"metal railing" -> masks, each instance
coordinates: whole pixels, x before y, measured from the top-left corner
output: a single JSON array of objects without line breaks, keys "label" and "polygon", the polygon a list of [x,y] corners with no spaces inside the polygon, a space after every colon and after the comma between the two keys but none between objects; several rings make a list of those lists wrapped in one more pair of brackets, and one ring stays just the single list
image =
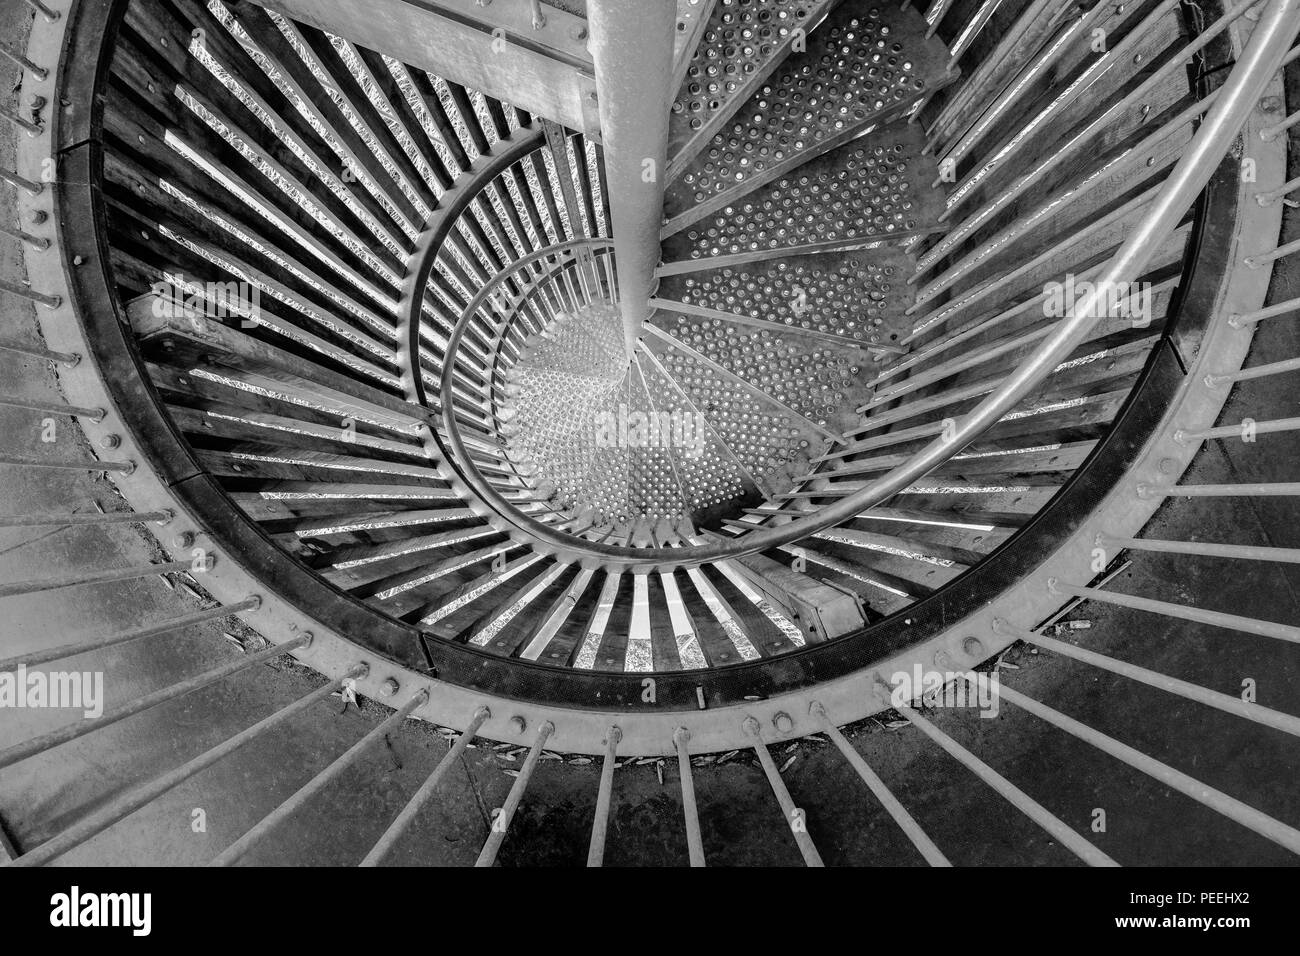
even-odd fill
[{"label": "metal railing", "polygon": [[516,532],[541,549],[571,560],[595,561],[610,569],[641,571],[694,566],[782,547],[853,518],[897,494],[950,459],[994,425],[1038,385],[1080,344],[1107,314],[1105,303],[1114,299],[1114,292],[1139,277],[1164,239],[1171,234],[1218,167],[1263,90],[1282,65],[1297,32],[1300,0],[1273,0],[1261,14],[1242,53],[1195,134],[1135,228],[1099,272],[1091,288],[1018,366],[974,408],[942,429],[936,425],[929,431],[939,434],[923,448],[863,488],[783,524],[747,530],[733,537],[685,548],[624,546],[578,537],[515,509],[475,468],[451,403],[458,349],[468,327],[481,313],[485,303],[518,271],[575,243],[564,244],[517,259],[479,292],[462,313],[449,340],[442,378],[442,433],[460,478]]},{"label": "metal railing", "polygon": [[[1145,248],[1169,230],[1218,162],[1295,32],[1297,0],[1273,0],[1212,112],[1147,217],[1105,269],[1109,282],[1141,272]],[[261,736],[287,725],[290,720],[367,673],[367,664],[354,663],[333,680],[189,760],[109,799],[56,835],[22,853],[11,865],[32,866],[51,862]],[[1004,699],[1285,848],[1300,854],[1300,831],[1016,691],[1003,688]],[[1055,639],[999,619],[994,630],[1114,674],[1299,737],[1298,718]],[[909,706],[896,708],[916,728],[1080,858],[1093,865],[1113,865],[1114,860]],[[311,634],[302,634],[242,660],[181,681],[109,713],[95,723],[55,731],[0,754],[0,764],[18,763],[119,720],[128,718],[311,642]],[[213,862],[233,863],[358,759],[370,745],[429,702],[433,688],[420,684],[397,710],[281,804]],[[1007,409],[1096,321],[1086,308],[1068,319],[963,425],[967,442],[996,419],[998,401]],[[261,599],[254,594],[240,601],[126,631],[0,660],[0,669],[43,663],[257,610]],[[1300,629],[1053,581],[1052,589],[1061,596],[1096,600],[1297,643]],[[813,700],[808,711],[929,864],[946,865],[947,859],[839,730],[820,701]],[[773,765],[765,743],[782,738],[753,717],[737,714],[803,857],[812,866],[821,861],[802,814]],[[478,707],[464,731],[361,864],[376,865],[405,833],[442,778],[491,715],[486,705]],[[494,862],[546,744],[558,728],[548,720],[534,727],[529,755],[478,858],[483,866]],[[1107,546],[1274,561],[1300,561],[1295,550],[1119,538],[1098,541]],[[691,771],[690,718],[671,735],[678,766],[690,861],[703,865],[705,850]],[[597,866],[603,859],[614,770],[623,731],[609,725],[588,859]],[[1138,489],[1141,497],[1298,495],[1300,483],[1246,485],[1149,485]],[[573,253],[580,241],[536,253],[532,260],[554,266],[537,285],[577,303],[578,273],[564,278],[565,272],[593,261]],[[185,561],[37,581],[42,591],[185,569]],[[8,455],[0,464],[132,473],[135,462],[27,460]],[[1296,369],[1295,359],[1242,372],[1223,371],[1207,377],[1210,386]],[[50,523],[89,524],[111,516],[11,515],[3,523],[21,527]],[[1227,318],[1234,328],[1295,310],[1294,302]],[[444,370],[442,409],[450,440],[457,438],[459,424]],[[500,318],[502,335],[519,339],[528,321],[517,308]],[[447,354],[454,359],[457,337],[492,290],[487,289],[463,314]],[[941,457],[963,441],[959,433],[920,454]],[[75,363],[75,354],[24,350],[38,357]],[[133,512],[135,521],[164,521],[168,511]],[[1227,435],[1208,427],[1183,435],[1197,440]],[[1256,258],[1261,263],[1298,250],[1281,246]],[[0,597],[32,590],[26,582],[0,590]],[[890,688],[880,682],[875,690],[885,706]],[[51,21],[60,14],[30,0]],[[866,499],[879,492],[874,485],[859,496]]]}]

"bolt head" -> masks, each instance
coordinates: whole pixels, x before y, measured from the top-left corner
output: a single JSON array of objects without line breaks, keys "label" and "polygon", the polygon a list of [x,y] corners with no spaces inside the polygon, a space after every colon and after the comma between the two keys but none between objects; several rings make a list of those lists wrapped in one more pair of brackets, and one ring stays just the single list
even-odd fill
[{"label": "bolt head", "polygon": [[527,722],[522,716],[516,715],[511,718],[509,722],[510,727],[514,733],[522,735],[525,731],[527,726]]},{"label": "bolt head", "polygon": [[777,731],[783,734],[789,733],[794,729],[794,724],[793,720],[789,714],[784,712],[780,712],[773,717],[773,724]]},{"label": "bolt head", "polygon": [[380,694],[384,697],[391,697],[397,693],[400,688],[398,681],[393,678],[387,678],[380,686]]}]

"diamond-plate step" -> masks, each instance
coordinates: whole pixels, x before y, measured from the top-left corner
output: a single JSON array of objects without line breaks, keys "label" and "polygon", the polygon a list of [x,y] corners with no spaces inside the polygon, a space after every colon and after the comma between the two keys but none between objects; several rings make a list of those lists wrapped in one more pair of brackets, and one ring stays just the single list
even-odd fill
[{"label": "diamond-plate step", "polygon": [[656,316],[655,323],[728,371],[805,417],[838,433],[854,429],[862,420],[854,408],[873,393],[865,384],[870,357],[865,350],[848,347],[836,347],[794,334],[738,326],[715,319],[661,312]]},{"label": "diamond-plate step", "polygon": [[793,55],[780,68],[686,166],[670,163],[665,201],[666,237],[849,141],[877,132],[951,79],[941,43],[924,38],[924,23],[916,12],[851,0],[839,6],[807,41],[807,50]]},{"label": "diamond-plate step", "polygon": [[868,251],[833,252],[773,259],[709,268],[663,278],[656,298],[663,309],[703,315],[739,327],[759,328],[835,348],[890,345],[912,330],[906,314],[916,291],[905,282],[912,260],[892,244]]},{"label": "diamond-plate step", "polygon": [[531,339],[510,371],[498,414],[506,423],[502,429],[509,459],[523,465],[536,494],[565,511],[584,512],[597,535],[609,531],[621,538],[649,533],[662,537],[684,521],[707,522],[718,507],[734,508],[757,492],[756,484],[721,444],[700,410],[650,360],[631,363],[612,347],[621,329],[618,311],[602,302],[562,317]]},{"label": "diamond-plate step", "polygon": [[919,152],[923,134],[918,126],[899,120],[881,127],[874,135],[842,145],[792,172],[782,175],[733,202],[724,203],[666,239],[662,254],[666,264],[720,257],[755,259],[864,246],[935,230],[944,205],[941,193],[929,186],[936,172],[932,160]]},{"label": "diamond-plate step", "polygon": [[808,36],[840,0],[716,0],[687,68],[685,77],[671,107],[668,148],[669,178],[710,142],[731,116],[746,103],[788,56],[792,48],[807,43]]},{"label": "diamond-plate step", "polygon": [[837,435],[817,420],[808,418],[756,384],[744,379],[703,350],[654,324],[644,342],[645,353],[704,416],[710,430],[717,435],[729,454],[768,496],[788,488],[803,461],[816,456],[819,448],[825,448]]}]

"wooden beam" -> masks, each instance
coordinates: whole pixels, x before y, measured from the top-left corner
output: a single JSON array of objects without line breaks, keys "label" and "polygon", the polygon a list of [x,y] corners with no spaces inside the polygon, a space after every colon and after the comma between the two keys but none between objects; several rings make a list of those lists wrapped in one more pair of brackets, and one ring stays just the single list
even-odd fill
[{"label": "wooden beam", "polygon": [[364,4],[340,0],[257,0],[264,7],[390,57],[584,133],[599,142],[600,134],[592,59],[586,48],[587,20],[554,7],[546,7],[541,25],[535,27],[529,5],[522,3],[496,3],[480,6],[473,0],[368,0]]}]

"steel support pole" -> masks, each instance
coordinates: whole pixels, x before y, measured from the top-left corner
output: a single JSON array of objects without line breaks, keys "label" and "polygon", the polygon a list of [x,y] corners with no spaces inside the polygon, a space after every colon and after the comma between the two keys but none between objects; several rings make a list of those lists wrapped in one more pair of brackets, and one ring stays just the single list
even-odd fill
[{"label": "steel support pole", "polygon": [[615,251],[626,353],[630,361],[649,311],[654,273],[659,259],[667,143],[677,5],[671,0],[591,0],[588,6],[591,51],[594,64]]},{"label": "steel support pole", "polygon": [[517,777],[499,813],[493,820],[489,834],[475,864],[476,867],[489,868],[494,865],[499,850],[507,834],[510,823],[521,802],[546,742],[556,729],[549,719],[542,724]]},{"label": "steel support pole", "polygon": [[385,720],[373,728],[346,751],[279,805],[209,863],[211,867],[231,866],[244,857],[250,849],[350,768],[379,740],[399,727],[413,711],[426,704],[431,696],[428,688],[422,688]]},{"label": "steel support pole", "polygon": [[162,621],[126,631],[81,641],[28,652],[0,660],[0,672],[15,671],[19,666],[32,667],[71,656],[90,652],[149,637],[172,632],[196,625],[257,609],[261,606],[260,596],[252,595],[242,601]]},{"label": "steel support pole", "polygon": [[924,717],[907,705],[897,705],[895,709],[928,737],[1019,810],[1090,866],[1120,866],[1115,861],[1077,833],[1061,820]]},{"label": "steel support pole", "polygon": [[706,865],[705,860],[690,758],[687,746],[691,734],[685,727],[679,727],[674,731],[673,738],[678,760],[681,789],[690,867],[702,867]]},{"label": "steel support pole", "polygon": [[361,867],[376,867],[388,854],[410,827],[445,775],[456,763],[472,741],[482,725],[491,715],[489,708],[480,705],[476,710],[470,723],[443,757],[432,772],[359,865]]},{"label": "steel support pole", "polygon": [[42,866],[101,832],[125,817],[151,803],[163,794],[216,763],[266,732],[278,727],[338,690],[346,679],[364,676],[368,670],[367,664],[357,664],[342,676],[319,688],[180,766],[111,799],[55,836],[7,864],[16,867]]},{"label": "steel support pole", "polygon": [[810,713],[821,721],[824,731],[886,810],[931,866],[951,867],[951,863],[886,786],[882,780],[853,747],[831,720],[824,706],[819,702],[814,702],[810,707]]},{"label": "steel support pole", "polygon": [[135,697],[113,708],[104,711],[100,716],[62,725],[51,731],[0,750],[0,768],[4,768],[58,746],[65,744],[152,708],[205,688],[245,670],[250,669],[296,649],[310,644],[312,637],[310,632],[302,632],[298,636],[254,654],[236,659],[192,677],[147,694]]},{"label": "steel support pole", "polygon": [[598,789],[598,793],[587,862],[588,867],[602,867],[606,841],[608,821],[612,792],[613,775],[616,764],[617,747],[622,737],[621,728],[612,725],[607,733],[606,748]]},{"label": "steel support pole", "polygon": [[806,865],[812,867],[824,867],[823,862],[807,830],[802,811],[795,804],[766,745],[761,738],[760,724],[756,718],[750,717],[744,722],[744,731],[754,739],[753,748],[771,787]]}]

